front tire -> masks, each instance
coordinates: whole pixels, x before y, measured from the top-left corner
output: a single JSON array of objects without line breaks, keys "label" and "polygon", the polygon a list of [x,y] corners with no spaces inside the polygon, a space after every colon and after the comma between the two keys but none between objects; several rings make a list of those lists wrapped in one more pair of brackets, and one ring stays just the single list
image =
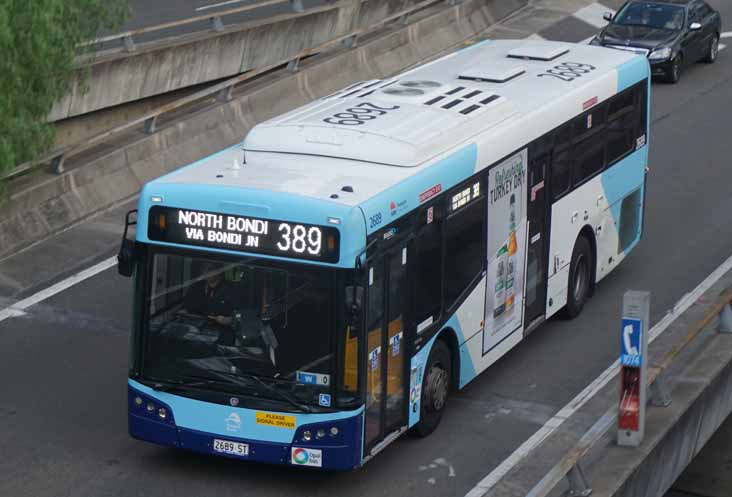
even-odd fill
[{"label": "front tire", "polygon": [[567,302],[565,310],[566,318],[573,319],[580,314],[591,292],[591,280],[593,259],[591,247],[589,242],[585,236],[580,236],[577,241],[573,250],[572,257],[570,264],[569,279]]},{"label": "front tire", "polygon": [[452,369],[450,350],[444,341],[437,339],[429,355],[423,378],[420,409],[420,420],[410,432],[420,437],[425,437],[433,432],[439,424],[445,408],[450,387],[450,381]]},{"label": "front tire", "polygon": [[716,60],[718,55],[719,49],[719,35],[715,35],[711,40],[710,45],[708,49],[707,54],[703,60],[704,63],[713,64]]},{"label": "front tire", "polygon": [[675,84],[679,82],[683,65],[683,56],[680,52],[672,61],[671,66],[668,71],[666,78],[666,81],[671,84]]}]

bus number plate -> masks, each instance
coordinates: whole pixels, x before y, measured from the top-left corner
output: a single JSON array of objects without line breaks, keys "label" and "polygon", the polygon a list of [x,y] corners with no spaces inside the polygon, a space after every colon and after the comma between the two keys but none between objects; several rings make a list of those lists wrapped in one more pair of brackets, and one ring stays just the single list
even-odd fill
[{"label": "bus number plate", "polygon": [[229,441],[226,440],[214,439],[213,444],[214,451],[222,453],[240,456],[247,456],[249,452],[248,444]]}]

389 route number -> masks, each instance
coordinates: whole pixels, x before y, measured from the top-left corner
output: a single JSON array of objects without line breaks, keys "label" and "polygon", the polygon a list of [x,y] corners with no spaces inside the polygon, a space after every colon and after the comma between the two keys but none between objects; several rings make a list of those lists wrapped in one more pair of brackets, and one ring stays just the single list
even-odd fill
[{"label": "389 route number", "polygon": [[566,82],[570,82],[596,69],[596,67],[588,64],[573,62],[564,62],[564,63],[557,65],[543,73],[538,74],[537,77],[553,77]]},{"label": "389 route number", "polygon": [[323,121],[330,124],[350,126],[355,126],[362,125],[369,121],[386,114],[390,111],[395,110],[400,108],[400,106],[382,107],[372,103],[364,102],[346,110],[335,114],[331,117],[323,119]]}]

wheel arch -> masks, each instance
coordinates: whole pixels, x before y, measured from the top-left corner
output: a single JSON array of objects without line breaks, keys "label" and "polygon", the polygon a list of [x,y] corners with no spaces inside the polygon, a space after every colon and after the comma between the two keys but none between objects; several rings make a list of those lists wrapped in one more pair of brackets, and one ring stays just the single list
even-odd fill
[{"label": "wheel arch", "polygon": [[456,333],[453,328],[448,326],[442,329],[439,334],[437,340],[443,341],[447,346],[450,352],[451,364],[451,380],[450,390],[456,390],[460,386],[460,348]]}]

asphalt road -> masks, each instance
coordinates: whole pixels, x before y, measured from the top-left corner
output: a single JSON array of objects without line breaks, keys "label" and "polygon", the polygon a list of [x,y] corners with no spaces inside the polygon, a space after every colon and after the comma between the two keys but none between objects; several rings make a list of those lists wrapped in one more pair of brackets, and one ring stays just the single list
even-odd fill
[{"label": "asphalt road", "polygon": [[[452,396],[442,426],[428,439],[401,438],[359,470],[346,473],[325,473],[241,462],[166,449],[133,440],[126,433],[126,368],[131,309],[131,283],[109,269],[29,309],[27,315],[0,322],[0,496],[28,497],[63,496],[263,496],[462,496],[617,358],[617,326],[622,294],[627,289],[651,290],[653,323],[732,253],[730,157],[732,153],[732,48],[722,52],[716,65],[697,65],[685,72],[679,85],[654,84],[652,99],[651,159],[646,212],[646,228],[643,240],[622,266],[602,282],[581,316],[573,321],[552,320],[463,390]],[[732,30],[732,4],[724,0],[709,0],[722,11],[726,30]],[[573,42],[585,36],[567,31],[561,38]]]}]

